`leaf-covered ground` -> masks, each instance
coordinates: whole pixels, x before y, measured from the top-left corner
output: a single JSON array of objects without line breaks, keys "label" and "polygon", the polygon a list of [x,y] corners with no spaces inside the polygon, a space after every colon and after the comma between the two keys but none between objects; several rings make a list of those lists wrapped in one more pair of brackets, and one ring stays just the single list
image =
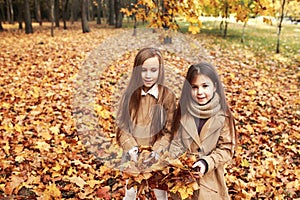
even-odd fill
[{"label": "leaf-covered ground", "polygon": [[[91,118],[97,118],[97,125],[91,120],[90,126],[97,126],[101,133],[94,131],[81,131],[82,127],[77,125],[81,115],[87,116],[79,105],[74,103],[74,97],[80,86],[85,84],[77,75],[82,74],[82,67],[89,54],[104,41],[121,32],[121,29],[111,29],[92,25],[92,33],[82,34],[79,23],[66,30],[55,29],[55,37],[50,37],[50,30],[48,26],[35,27],[35,33],[31,35],[12,29],[1,33],[0,76],[0,199],[97,199],[120,199],[124,193],[124,182],[119,172],[110,166],[108,155],[118,159],[121,153],[114,144],[115,128],[114,118],[117,102],[130,72],[136,50],[126,52],[105,67],[105,71],[96,71],[99,75],[99,82],[93,86],[96,101],[92,106],[95,112]],[[190,36],[200,42],[205,49],[208,57],[217,67],[226,88],[226,94],[236,119],[240,142],[234,160],[226,168],[226,179],[232,199],[291,199],[300,198],[300,162],[299,158],[300,150],[299,142],[300,134],[299,110],[300,106],[299,75],[299,63],[279,55],[262,53],[258,54],[237,45],[223,45],[221,40],[206,36]],[[175,93],[179,98],[182,79],[190,63],[181,56],[164,51],[165,63],[168,68],[166,83]],[[10,28],[6,24],[3,28]]]}]

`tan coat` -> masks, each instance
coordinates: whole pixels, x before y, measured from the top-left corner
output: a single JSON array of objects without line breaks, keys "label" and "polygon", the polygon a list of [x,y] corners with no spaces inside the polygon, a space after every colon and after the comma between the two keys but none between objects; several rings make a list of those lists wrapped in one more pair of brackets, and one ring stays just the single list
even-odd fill
[{"label": "tan coat", "polygon": [[[163,86],[159,85],[158,88],[159,94],[158,98],[163,98],[161,106],[157,102],[159,101],[151,95],[142,96],[140,103],[139,108],[136,119],[132,119],[134,124],[132,133],[125,132],[124,130],[120,130],[119,142],[124,151],[124,152],[128,152],[132,147],[141,145],[146,146],[152,146],[152,149],[158,153],[163,151],[168,150],[171,140],[172,136],[171,131],[173,117],[176,105],[176,98],[172,91],[167,88]],[[160,117],[161,125],[162,123],[161,131],[154,135],[150,133],[150,126],[152,119],[153,111],[156,106],[163,111]]]},{"label": "tan coat", "polygon": [[214,116],[207,120],[203,127],[199,136],[194,118],[189,115],[184,115],[180,121],[181,125],[176,136],[172,142],[170,148],[171,155],[178,156],[187,151],[198,156],[199,159],[204,159],[208,164],[208,172],[199,180],[200,184],[200,190],[194,191],[194,195],[192,199],[205,200],[227,200],[229,197],[224,176],[224,164],[232,159],[234,146],[234,137],[231,133],[229,127],[229,121],[221,111]]}]

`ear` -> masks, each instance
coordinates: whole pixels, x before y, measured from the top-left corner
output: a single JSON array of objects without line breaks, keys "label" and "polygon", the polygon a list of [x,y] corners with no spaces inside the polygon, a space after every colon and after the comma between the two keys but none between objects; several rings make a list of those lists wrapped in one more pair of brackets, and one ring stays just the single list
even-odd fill
[{"label": "ear", "polygon": [[216,82],[214,85],[214,92],[216,92],[217,84]]}]

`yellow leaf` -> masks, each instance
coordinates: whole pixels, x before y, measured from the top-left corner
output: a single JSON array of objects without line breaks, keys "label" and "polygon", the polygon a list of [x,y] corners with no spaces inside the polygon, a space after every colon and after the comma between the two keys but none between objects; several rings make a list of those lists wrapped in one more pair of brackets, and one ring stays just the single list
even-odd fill
[{"label": "yellow leaf", "polygon": [[252,126],[248,124],[246,126],[247,130],[251,133],[254,133],[254,130]]},{"label": "yellow leaf", "polygon": [[101,113],[101,117],[104,119],[109,119],[110,118],[110,114],[111,114],[109,111],[105,110],[104,109]]},{"label": "yellow leaf", "polygon": [[2,105],[5,109],[9,109],[11,106],[11,104],[4,102],[3,101]]},{"label": "yellow leaf", "polygon": [[94,110],[98,113],[96,114],[100,114],[103,109],[104,108],[100,105],[96,104],[94,104]]},{"label": "yellow leaf", "polygon": [[193,188],[189,188],[189,187],[184,186],[182,187],[177,191],[179,192],[182,199],[190,198],[188,197],[193,194]]},{"label": "yellow leaf", "polygon": [[9,142],[7,141],[5,141],[5,146],[1,148],[5,149],[4,150],[6,154],[9,154],[10,146],[9,147]]},{"label": "yellow leaf", "polygon": [[20,155],[18,156],[16,156],[15,161],[19,163],[23,162],[25,160],[24,156]]},{"label": "yellow leaf", "polygon": [[74,171],[73,167],[70,167],[68,171],[67,172],[68,175],[71,176],[73,172],[76,173],[76,168]]},{"label": "yellow leaf", "polygon": [[192,33],[192,34],[196,34],[200,32],[200,27],[196,26],[190,25],[188,29],[188,31]]},{"label": "yellow leaf", "polygon": [[39,92],[39,88],[35,86],[32,88],[34,89],[29,91],[29,92],[34,98],[38,98],[40,96]]},{"label": "yellow leaf", "polygon": [[256,95],[257,91],[256,93],[256,90],[252,89],[253,90],[250,90],[246,93],[249,95],[253,95],[251,96]]},{"label": "yellow leaf", "polygon": [[37,141],[36,144],[35,148],[36,148],[42,151],[49,151],[51,147],[49,144],[43,141]]},{"label": "yellow leaf", "polygon": [[56,166],[52,168],[54,171],[59,171],[63,168],[58,164],[60,163],[56,163]]},{"label": "yellow leaf", "polygon": [[86,183],[81,177],[74,176],[72,177],[71,178],[69,177],[66,178],[71,182],[74,183],[82,189],[83,189],[86,184]]},{"label": "yellow leaf", "polygon": [[249,167],[250,165],[251,164],[247,161],[249,160],[243,159],[241,163],[241,166],[244,167]]},{"label": "yellow leaf", "polygon": [[18,154],[18,153],[22,153],[23,149],[24,151],[24,146],[22,145],[18,145],[14,146],[14,152]]},{"label": "yellow leaf", "polygon": [[62,140],[61,143],[62,148],[65,149],[69,146],[68,142],[67,144],[65,140]]},{"label": "yellow leaf", "polygon": [[23,128],[18,124],[15,124],[15,127],[14,127],[17,132],[22,133]]},{"label": "yellow leaf", "polygon": [[261,183],[262,184],[257,185],[256,188],[256,192],[262,193],[265,192],[266,188],[266,186],[265,185]]},{"label": "yellow leaf", "polygon": [[191,188],[193,188],[193,190],[197,190],[201,188],[200,187],[199,185],[196,181],[191,184]]},{"label": "yellow leaf", "polygon": [[46,187],[46,192],[45,190],[43,198],[48,200],[49,198],[49,200],[53,198],[59,198],[61,197],[61,193],[59,189],[57,187],[55,183],[51,184],[50,182],[50,185]]},{"label": "yellow leaf", "polygon": [[88,183],[87,184],[92,188],[96,187],[94,186],[97,185],[101,184],[101,182],[97,180],[90,180],[86,182]]},{"label": "yellow leaf", "polygon": [[5,193],[11,195],[16,188],[19,187],[20,187],[20,185],[24,182],[24,178],[16,175],[12,175],[11,180],[12,181],[8,181],[6,184],[5,189]]},{"label": "yellow leaf", "polygon": [[287,183],[286,188],[290,189],[294,189],[293,188],[297,190],[299,190],[300,188],[300,184],[299,180],[295,179],[297,180],[292,181]]},{"label": "yellow leaf", "polygon": [[40,131],[42,132],[40,133],[43,138],[43,139],[48,140],[52,139],[52,135],[50,134],[48,130],[42,130],[44,131]]},{"label": "yellow leaf", "polygon": [[52,178],[61,177],[61,173],[59,172],[52,172],[51,178],[52,176]]},{"label": "yellow leaf", "polygon": [[52,127],[51,126],[50,130],[53,134],[57,135],[60,131],[59,125],[57,125]]},{"label": "yellow leaf", "polygon": [[182,168],[180,169],[184,168],[184,166],[180,160],[178,159],[173,159],[175,160],[170,160],[169,163],[174,166],[178,168]]}]

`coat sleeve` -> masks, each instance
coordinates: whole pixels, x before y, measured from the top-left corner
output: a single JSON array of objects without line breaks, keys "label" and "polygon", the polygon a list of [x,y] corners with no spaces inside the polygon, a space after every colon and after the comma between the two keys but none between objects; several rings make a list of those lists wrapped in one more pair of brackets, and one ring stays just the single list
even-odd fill
[{"label": "coat sleeve", "polygon": [[235,139],[233,135],[231,133],[229,125],[230,124],[228,119],[226,119],[218,140],[216,148],[208,155],[202,157],[200,158],[204,160],[208,163],[208,168],[207,173],[208,173],[221,165],[223,165],[227,162],[232,159],[234,153],[233,148],[234,150],[233,146],[235,145]]},{"label": "coat sleeve", "polygon": [[176,106],[176,96],[172,93],[174,92],[169,91],[167,94],[166,99],[163,104],[163,107],[165,111],[165,123],[163,127],[163,129],[160,134],[161,134],[157,139],[153,146],[153,150],[157,152],[158,153],[160,153],[169,149],[170,144],[172,137],[172,129],[173,117],[175,112]]},{"label": "coat sleeve", "polygon": [[177,133],[174,137],[171,143],[169,150],[171,157],[176,158],[183,154],[186,150],[184,147],[184,145],[182,141],[181,131],[177,131]]},{"label": "coat sleeve", "polygon": [[119,134],[118,142],[122,148],[123,148],[124,152],[128,152],[129,150],[135,146],[139,146],[138,145],[136,141],[132,135],[132,134],[126,132],[126,131],[119,129],[118,132],[119,130],[118,134]]}]

